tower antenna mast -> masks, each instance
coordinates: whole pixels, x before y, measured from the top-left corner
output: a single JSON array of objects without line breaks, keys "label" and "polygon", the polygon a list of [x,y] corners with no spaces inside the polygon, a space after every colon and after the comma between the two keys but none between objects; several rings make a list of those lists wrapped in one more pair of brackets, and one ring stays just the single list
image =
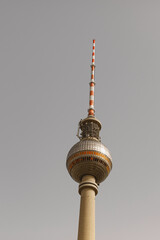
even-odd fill
[{"label": "tower antenna mast", "polygon": [[95,78],[95,39],[93,39],[92,55],[91,73],[90,91],[89,99],[89,103],[88,116],[90,116],[94,117],[95,113],[94,104],[94,94]]}]

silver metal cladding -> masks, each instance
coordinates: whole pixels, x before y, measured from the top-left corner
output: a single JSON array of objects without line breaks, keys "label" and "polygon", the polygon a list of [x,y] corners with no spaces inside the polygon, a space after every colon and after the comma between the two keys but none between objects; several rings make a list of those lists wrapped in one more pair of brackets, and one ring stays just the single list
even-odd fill
[{"label": "silver metal cladding", "polygon": [[96,151],[104,154],[105,155],[112,161],[112,159],[111,155],[109,151],[101,142],[93,140],[87,139],[83,140],[82,140],[74,145],[70,150],[67,156],[67,159],[72,155],[75,153],[79,152],[80,151],[87,151],[85,150],[92,151]]},{"label": "silver metal cladding", "polygon": [[108,149],[99,141],[91,139],[83,139],[77,143],[72,147],[67,156],[67,160],[66,163],[68,171],[71,176],[75,181],[80,183],[82,179],[83,176],[87,175],[91,175],[95,177],[96,181],[98,184],[105,180],[109,173],[112,168],[112,159]]}]

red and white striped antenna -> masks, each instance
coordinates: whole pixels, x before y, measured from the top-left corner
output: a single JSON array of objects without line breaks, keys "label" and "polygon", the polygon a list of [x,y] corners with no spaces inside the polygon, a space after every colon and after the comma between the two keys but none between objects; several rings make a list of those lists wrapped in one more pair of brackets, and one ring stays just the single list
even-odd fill
[{"label": "red and white striped antenna", "polygon": [[91,77],[90,88],[89,103],[88,116],[94,117],[95,113],[94,104],[94,94],[95,78],[95,39],[93,39],[92,57],[91,72]]}]

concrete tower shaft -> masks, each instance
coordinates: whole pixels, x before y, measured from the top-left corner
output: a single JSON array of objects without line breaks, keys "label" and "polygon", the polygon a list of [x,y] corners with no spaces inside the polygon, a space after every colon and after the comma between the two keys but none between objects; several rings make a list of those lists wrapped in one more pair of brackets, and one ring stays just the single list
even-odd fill
[{"label": "concrete tower shaft", "polygon": [[95,179],[94,177],[89,175],[85,175],[82,179],[81,183],[79,186],[79,192],[81,196],[80,210],[79,219],[78,239],[79,240],[94,240],[95,238],[95,196],[98,192],[98,186],[95,181]]}]

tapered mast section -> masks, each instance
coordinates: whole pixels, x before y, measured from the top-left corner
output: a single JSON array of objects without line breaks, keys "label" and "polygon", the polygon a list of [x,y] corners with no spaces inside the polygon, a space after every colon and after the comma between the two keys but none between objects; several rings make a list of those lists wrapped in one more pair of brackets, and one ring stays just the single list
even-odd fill
[{"label": "tapered mast section", "polygon": [[92,55],[91,73],[90,91],[89,99],[89,103],[88,116],[90,116],[94,117],[95,113],[94,104],[94,94],[95,78],[95,39],[93,39]]},{"label": "tapered mast section", "polygon": [[[84,119],[79,122],[79,126],[77,136],[78,136],[80,140],[87,139],[94,139],[100,141],[100,138],[99,133],[101,129],[101,124],[99,120],[95,118],[94,99],[94,95],[95,77],[95,39],[93,39],[92,51],[92,55],[91,74],[91,80],[89,84],[90,88],[89,95],[89,105],[88,114],[87,118]],[[79,133],[80,129],[81,131],[80,136]]]}]

